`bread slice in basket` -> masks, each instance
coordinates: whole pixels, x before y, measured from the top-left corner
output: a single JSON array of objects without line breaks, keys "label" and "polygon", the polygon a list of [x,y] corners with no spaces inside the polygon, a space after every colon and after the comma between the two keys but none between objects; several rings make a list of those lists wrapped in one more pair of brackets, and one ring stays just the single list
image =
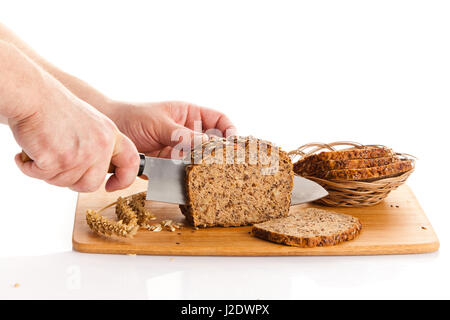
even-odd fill
[{"label": "bread slice in basket", "polygon": [[391,149],[384,147],[366,147],[362,148],[355,148],[336,151],[328,151],[310,155],[296,162],[294,168],[295,173],[302,176],[307,176],[330,180],[351,181],[371,181],[390,177],[394,177],[413,169],[414,163],[411,159],[402,158],[396,155]]},{"label": "bread slice in basket", "polygon": [[325,173],[332,170],[351,169],[359,169],[363,168],[383,166],[391,164],[395,161],[395,157],[380,157],[382,158],[362,159],[332,160],[318,161],[298,161],[294,166],[294,171],[298,174],[304,176],[317,176],[319,177]]},{"label": "bread slice in basket", "polygon": [[397,160],[390,164],[382,166],[364,168],[356,169],[349,169],[333,170],[325,172],[321,175],[317,176],[330,180],[340,180],[363,181],[370,181],[374,180],[387,178],[396,176],[406,172],[413,169],[413,164],[412,160],[408,159],[404,159],[402,160]]},{"label": "bread slice in basket", "polygon": [[369,159],[386,157],[390,157],[394,156],[394,152],[390,148],[382,147],[366,147],[362,148],[354,148],[335,151],[329,152],[322,152],[318,154],[314,154],[307,157],[302,160],[315,162],[317,161],[338,160],[361,159]]},{"label": "bread slice in basket", "polygon": [[186,167],[186,188],[188,200],[187,205],[179,207],[190,223],[197,227],[206,227],[221,226],[226,227],[247,225],[287,216],[290,208],[290,198],[293,185],[293,170],[292,163],[286,152],[268,142],[250,137],[234,137],[226,139],[215,139],[204,144],[198,150],[194,150],[192,158],[194,163]]},{"label": "bread slice in basket", "polygon": [[266,240],[286,245],[302,247],[318,247],[335,245],[356,238],[362,229],[362,225],[359,219],[349,215],[336,213],[314,208],[309,208],[302,211],[283,218],[276,219],[253,225],[252,234],[257,237]]}]

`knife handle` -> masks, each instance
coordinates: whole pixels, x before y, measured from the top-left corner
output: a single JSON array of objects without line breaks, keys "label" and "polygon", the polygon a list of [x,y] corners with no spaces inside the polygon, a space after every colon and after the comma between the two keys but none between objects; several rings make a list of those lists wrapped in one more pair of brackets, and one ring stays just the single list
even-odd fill
[{"label": "knife handle", "polygon": [[[139,169],[137,176],[141,177],[144,172],[144,170],[146,162],[146,158],[145,154],[139,153],[140,160]],[[108,173],[114,174],[115,172],[116,167],[111,163],[110,163],[108,171]]]},{"label": "knife handle", "polygon": [[[143,154],[139,153],[140,161],[139,170],[137,176],[142,176],[145,166],[145,157],[147,157]],[[25,162],[33,161],[25,152],[25,151],[22,150],[21,154],[21,158],[22,162],[27,163]],[[115,173],[115,170],[116,168],[111,162],[108,169],[108,173],[113,174]]]}]

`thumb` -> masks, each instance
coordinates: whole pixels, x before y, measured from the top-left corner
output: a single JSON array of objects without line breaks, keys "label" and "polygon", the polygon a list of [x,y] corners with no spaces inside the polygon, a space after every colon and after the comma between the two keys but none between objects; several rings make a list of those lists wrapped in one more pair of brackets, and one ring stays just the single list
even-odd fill
[{"label": "thumb", "polygon": [[135,146],[128,137],[120,133],[117,136],[111,161],[111,163],[115,168],[115,174],[109,178],[106,184],[106,190],[110,192],[127,188],[135,181],[139,168],[139,164],[140,162],[138,152]]}]

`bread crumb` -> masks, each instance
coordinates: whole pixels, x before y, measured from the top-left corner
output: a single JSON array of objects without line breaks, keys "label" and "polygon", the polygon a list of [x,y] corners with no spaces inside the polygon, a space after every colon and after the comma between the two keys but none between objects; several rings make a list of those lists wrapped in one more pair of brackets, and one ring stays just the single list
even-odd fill
[{"label": "bread crumb", "polygon": [[423,226],[422,225],[421,229],[426,230],[427,230],[427,228]]},{"label": "bread crumb", "polygon": [[132,253],[126,255],[130,256],[136,256],[136,254],[130,254]]},{"label": "bread crumb", "polygon": [[20,284],[18,283],[16,283],[12,286],[15,288],[21,287],[20,286]]}]

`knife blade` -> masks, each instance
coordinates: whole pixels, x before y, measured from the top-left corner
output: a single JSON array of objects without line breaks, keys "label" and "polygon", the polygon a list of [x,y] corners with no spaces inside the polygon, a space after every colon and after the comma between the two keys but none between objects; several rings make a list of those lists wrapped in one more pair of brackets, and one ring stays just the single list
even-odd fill
[{"label": "knife blade", "polygon": [[294,176],[294,186],[291,195],[291,206],[303,203],[315,201],[328,195],[328,192],[319,184],[315,182],[305,178],[298,176]]},{"label": "knife blade", "polygon": [[[145,165],[143,169],[143,174],[149,178],[147,193],[147,200],[151,200],[170,203],[182,204],[186,204],[185,179],[185,167],[186,163],[182,160],[177,160],[149,157],[145,157]],[[315,182],[298,176],[294,176],[294,185],[291,196],[291,205],[294,205],[317,200],[329,194],[324,188]]]},{"label": "knife blade", "polygon": [[185,187],[185,177],[186,173],[185,168],[186,164],[183,160],[167,159],[151,157],[145,157],[145,166],[142,174],[148,177],[148,184],[146,200],[152,200],[162,202],[181,204],[186,204],[187,201]]}]

